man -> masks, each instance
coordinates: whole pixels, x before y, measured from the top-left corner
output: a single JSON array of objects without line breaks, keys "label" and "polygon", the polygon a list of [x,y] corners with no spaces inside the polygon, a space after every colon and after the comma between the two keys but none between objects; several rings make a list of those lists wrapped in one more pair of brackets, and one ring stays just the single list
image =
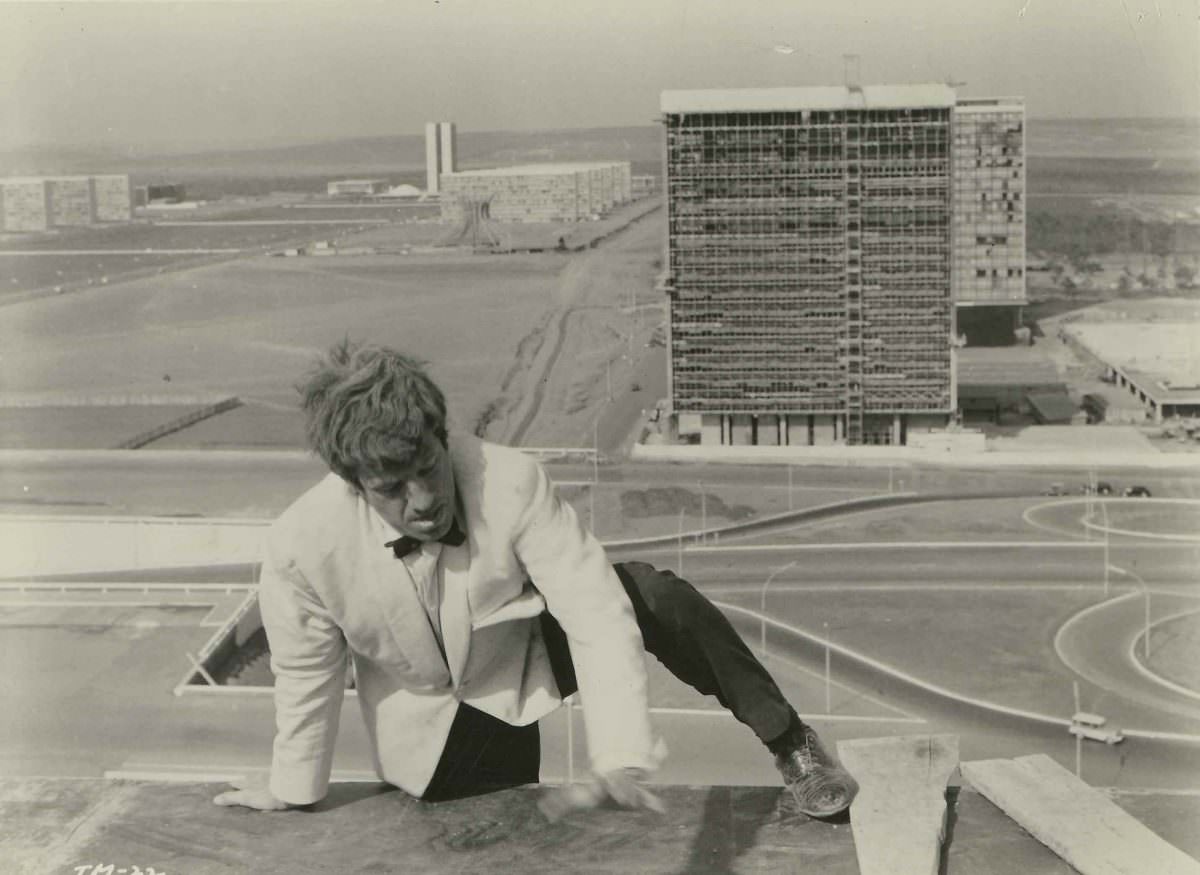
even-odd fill
[{"label": "man", "polygon": [[585,805],[610,797],[626,807],[659,807],[640,781],[666,754],[649,723],[644,652],[651,652],[680,679],[723,703],[766,744],[802,811],[821,818],[847,809],[858,787],[798,716],[722,614],[687,582],[643,563],[610,565],[601,546],[554,489],[540,464],[516,450],[447,432],[445,398],[416,361],[387,348],[343,343],[322,359],[302,389],[309,444],[332,471],[284,512],[268,534],[260,581],[260,604],[275,673],[276,734],[269,782],[222,793],[214,802],[270,810],[315,803],[326,794],[349,661],[353,663],[358,696],[379,777],[424,800],[448,799],[538,781],[539,753],[538,721],[576,691],[580,694],[596,791]]}]

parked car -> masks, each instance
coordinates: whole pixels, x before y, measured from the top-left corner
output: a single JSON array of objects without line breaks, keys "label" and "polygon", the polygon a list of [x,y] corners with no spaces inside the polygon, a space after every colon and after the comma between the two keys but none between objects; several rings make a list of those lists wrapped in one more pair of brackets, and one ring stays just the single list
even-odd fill
[{"label": "parked car", "polygon": [[1145,485],[1131,485],[1125,489],[1123,493],[1125,497],[1151,497],[1151,492]]},{"label": "parked car", "polygon": [[1090,484],[1086,484],[1080,489],[1081,493],[1086,495],[1093,494],[1105,496],[1113,494],[1113,486],[1108,482],[1100,481],[1094,485]]},{"label": "parked car", "polygon": [[1066,496],[1071,494],[1063,482],[1055,482],[1045,489],[1043,490],[1042,494],[1048,496]]}]

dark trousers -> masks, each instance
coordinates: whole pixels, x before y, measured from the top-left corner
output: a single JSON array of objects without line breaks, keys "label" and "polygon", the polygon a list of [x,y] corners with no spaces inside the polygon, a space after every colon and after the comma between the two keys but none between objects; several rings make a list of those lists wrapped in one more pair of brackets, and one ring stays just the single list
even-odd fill
[{"label": "dark trousers", "polygon": [[[634,608],[646,651],[655,656],[671,673],[703,694],[712,695],[765,743],[785,733],[796,715],[767,671],[747,647],[723,614],[690,584],[669,571],[661,571],[643,562],[615,563],[614,568]],[[434,801],[462,797],[538,781],[540,742],[537,723],[522,727],[510,725],[465,704],[460,704],[441,758],[423,798]],[[552,616],[545,612],[539,619],[559,691],[565,697],[577,691],[577,683],[565,633]]]}]

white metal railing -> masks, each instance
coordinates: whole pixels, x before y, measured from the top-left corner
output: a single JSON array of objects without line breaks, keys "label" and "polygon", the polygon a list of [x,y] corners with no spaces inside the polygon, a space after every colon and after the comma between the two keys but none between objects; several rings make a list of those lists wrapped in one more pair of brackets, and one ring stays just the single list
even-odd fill
[{"label": "white metal railing", "polygon": [[137,583],[67,582],[37,582],[3,581],[0,585],[0,592],[64,592],[139,592],[147,595],[151,592],[169,592],[186,594],[225,595],[254,590],[257,584],[251,583],[197,584],[157,582]]},{"label": "white metal railing", "polygon": [[252,609],[257,606],[258,598],[256,590],[251,590],[230,616],[205,643],[195,655],[187,651],[186,655],[192,665],[174,689],[174,695],[179,696],[184,688],[190,685],[191,678],[197,673],[201,675],[209,686],[219,686],[205,668],[205,663],[228,636],[234,634],[238,625]]}]

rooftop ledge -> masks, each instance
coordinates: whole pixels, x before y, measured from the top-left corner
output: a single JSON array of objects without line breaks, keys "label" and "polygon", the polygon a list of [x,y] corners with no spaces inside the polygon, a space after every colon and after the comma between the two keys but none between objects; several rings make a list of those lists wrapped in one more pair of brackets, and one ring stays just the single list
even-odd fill
[{"label": "rooftop ledge", "polygon": [[[550,825],[535,806],[542,789],[527,787],[446,803],[423,803],[380,783],[334,783],[327,798],[313,808],[267,814],[212,805],[211,800],[225,785],[54,778],[0,778],[0,859],[10,873],[134,873],[165,875],[266,875],[327,872],[413,872],[442,873],[517,871],[524,873],[776,873],[801,871],[853,875],[859,871],[849,822],[817,822],[795,812],[780,787],[659,787],[668,812],[664,815],[608,809],[574,814]],[[952,787],[945,872],[979,875],[1063,873],[1073,870],[970,787]],[[1200,818],[1200,796],[1138,791],[1114,793],[1115,802],[1186,853],[1200,854],[1200,837],[1193,828]]]}]

